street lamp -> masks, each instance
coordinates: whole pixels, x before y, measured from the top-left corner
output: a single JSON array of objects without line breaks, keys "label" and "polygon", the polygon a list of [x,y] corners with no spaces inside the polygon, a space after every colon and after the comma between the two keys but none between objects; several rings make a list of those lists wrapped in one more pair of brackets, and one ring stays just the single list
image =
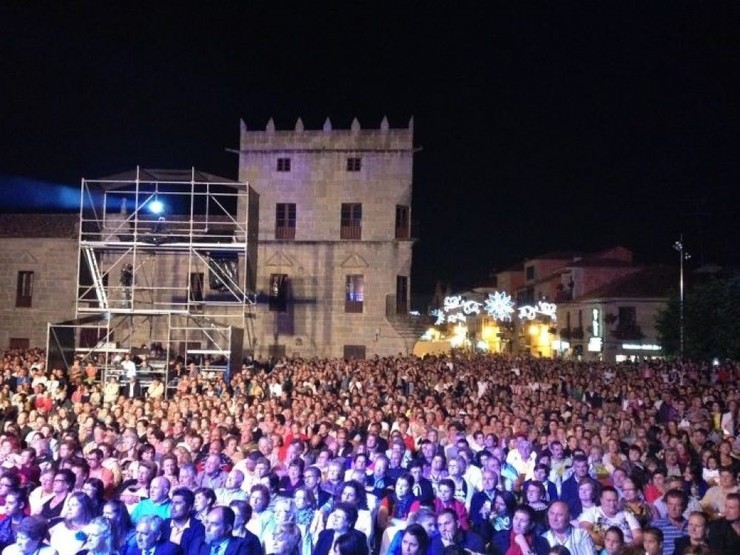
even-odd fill
[{"label": "street lamp", "polygon": [[680,266],[679,292],[680,306],[679,304],[680,312],[680,354],[682,361],[684,356],[684,260],[690,259],[691,255],[684,250],[683,237],[681,233],[680,240],[675,242],[673,246],[676,251],[679,252]]}]

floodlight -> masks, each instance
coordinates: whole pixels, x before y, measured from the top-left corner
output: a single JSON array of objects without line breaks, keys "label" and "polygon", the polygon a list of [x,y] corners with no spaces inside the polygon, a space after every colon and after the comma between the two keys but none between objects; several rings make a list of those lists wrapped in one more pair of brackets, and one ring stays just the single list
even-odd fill
[{"label": "floodlight", "polygon": [[149,203],[148,204],[148,208],[151,213],[155,214],[159,214],[163,213],[164,209],[164,205],[160,200],[156,199],[155,199]]}]

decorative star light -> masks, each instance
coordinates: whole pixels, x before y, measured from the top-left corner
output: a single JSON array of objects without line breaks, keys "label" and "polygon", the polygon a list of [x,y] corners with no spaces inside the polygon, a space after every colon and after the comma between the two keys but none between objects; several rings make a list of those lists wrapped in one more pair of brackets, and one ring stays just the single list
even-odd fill
[{"label": "decorative star light", "polygon": [[444,324],[446,319],[445,314],[442,310],[436,309],[431,312],[432,315],[436,317],[436,320],[434,324],[435,326]]},{"label": "decorative star light", "polygon": [[485,302],[485,306],[484,310],[493,318],[500,321],[511,320],[511,316],[514,311],[514,304],[510,295],[502,292],[496,292],[492,294],[489,294]]}]

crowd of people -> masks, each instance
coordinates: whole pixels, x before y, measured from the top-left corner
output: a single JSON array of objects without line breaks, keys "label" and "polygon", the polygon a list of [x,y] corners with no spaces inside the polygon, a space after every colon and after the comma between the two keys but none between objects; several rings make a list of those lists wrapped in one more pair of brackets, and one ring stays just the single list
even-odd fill
[{"label": "crowd of people", "polygon": [[[654,360],[621,364],[464,353],[423,359],[401,356],[366,360],[286,359],[262,365],[249,362],[229,375],[204,371],[188,360],[176,387],[125,388],[101,382],[94,361],[78,361],[70,371],[46,367],[43,350],[4,352],[0,409],[3,425],[0,441],[0,548],[4,555],[327,555],[489,553],[505,555],[740,554],[740,430],[738,415],[740,365],[730,362],[715,364]],[[131,356],[122,359],[122,374],[136,376]]]}]

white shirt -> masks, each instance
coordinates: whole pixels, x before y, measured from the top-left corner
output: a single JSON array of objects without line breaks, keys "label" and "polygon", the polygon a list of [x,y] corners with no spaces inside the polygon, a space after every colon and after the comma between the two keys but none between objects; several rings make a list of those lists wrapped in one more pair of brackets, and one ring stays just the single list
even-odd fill
[{"label": "white shirt", "polygon": [[577,528],[569,527],[564,541],[559,539],[551,529],[542,535],[548,542],[551,548],[557,545],[561,545],[565,547],[570,551],[571,555],[594,555],[596,552],[594,544],[590,535],[587,531]]},{"label": "white shirt", "polygon": [[633,515],[625,511],[619,511],[612,518],[605,515],[601,507],[598,507],[586,512],[579,518],[579,522],[586,522],[591,524],[603,533],[609,528],[614,526],[623,531],[625,543],[630,543],[633,539],[633,530],[639,530],[641,527]]}]

